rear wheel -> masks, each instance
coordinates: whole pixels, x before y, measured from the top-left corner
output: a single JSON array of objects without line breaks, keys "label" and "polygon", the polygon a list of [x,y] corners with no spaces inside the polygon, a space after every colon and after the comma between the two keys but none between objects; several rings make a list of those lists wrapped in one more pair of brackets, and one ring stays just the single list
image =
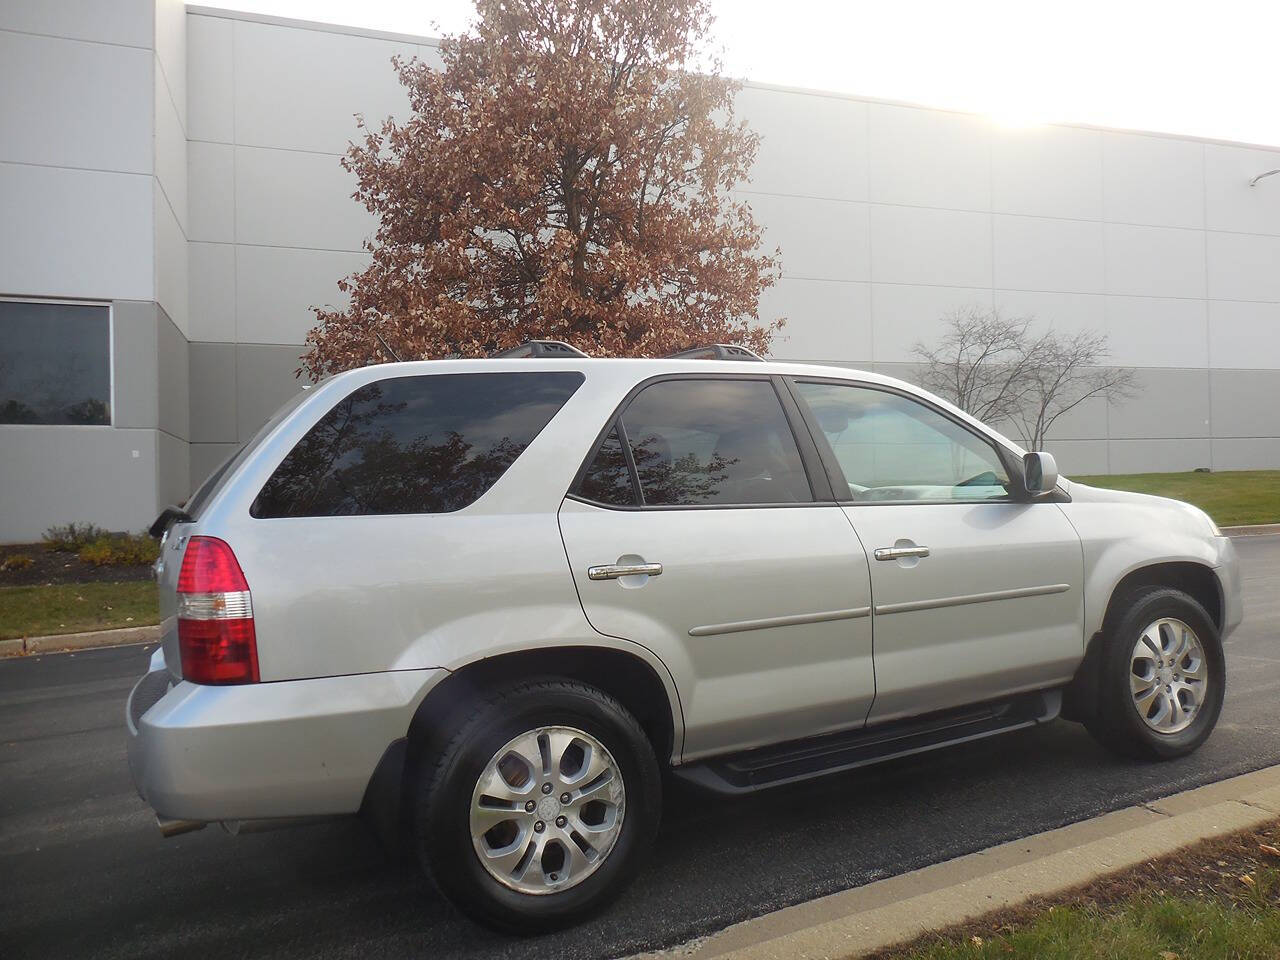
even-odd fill
[{"label": "rear wheel", "polygon": [[488,925],[515,932],[535,932],[574,924],[615,897],[632,877],[656,833],[661,804],[659,768],[651,746],[635,719],[610,695],[585,684],[563,679],[522,683],[495,691],[479,702],[434,763],[421,773],[414,813],[415,841],[423,868],[441,890],[465,912]]},{"label": "rear wheel", "polygon": [[1086,723],[1091,733],[1105,745],[1127,756],[1162,759],[1184,756],[1198,748],[1209,737],[1221,711],[1225,689],[1225,665],[1221,641],[1216,627],[1201,605],[1190,596],[1175,589],[1151,587],[1133,593],[1123,601],[1124,607],[1104,631],[1097,711]]}]

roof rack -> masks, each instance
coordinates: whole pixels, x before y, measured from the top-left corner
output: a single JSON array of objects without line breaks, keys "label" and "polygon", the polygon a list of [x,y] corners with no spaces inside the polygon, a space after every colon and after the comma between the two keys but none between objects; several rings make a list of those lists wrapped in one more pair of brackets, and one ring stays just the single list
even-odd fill
[{"label": "roof rack", "polygon": [[763,362],[763,358],[750,349],[739,345],[716,343],[687,349],[669,355],[667,359],[691,359],[757,361]]},{"label": "roof rack", "polygon": [[491,353],[489,358],[584,358],[589,357],[586,353],[564,342],[551,340],[532,340],[515,347]]}]

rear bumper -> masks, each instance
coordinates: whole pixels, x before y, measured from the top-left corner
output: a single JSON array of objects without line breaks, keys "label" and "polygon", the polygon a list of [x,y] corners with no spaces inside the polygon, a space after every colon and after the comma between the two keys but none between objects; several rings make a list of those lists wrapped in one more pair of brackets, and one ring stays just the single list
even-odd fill
[{"label": "rear bumper", "polygon": [[373,771],[389,744],[405,735],[416,707],[447,670],[415,670],[221,687],[169,681],[161,657],[155,657],[150,672],[137,683],[126,707],[129,767],[140,796],[163,818],[212,821],[347,814],[357,812]]}]

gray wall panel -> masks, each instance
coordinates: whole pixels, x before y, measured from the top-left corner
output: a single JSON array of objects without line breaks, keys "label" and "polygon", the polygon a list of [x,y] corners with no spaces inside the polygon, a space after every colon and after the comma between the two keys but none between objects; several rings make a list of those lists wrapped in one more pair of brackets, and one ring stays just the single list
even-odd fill
[{"label": "gray wall panel", "polygon": [[1108,446],[1106,440],[1067,440],[1057,441],[1050,439],[1046,444],[1046,449],[1055,457],[1061,474],[1069,477],[1073,475],[1101,474],[1109,472],[1108,461]]},{"label": "gray wall panel", "polygon": [[[1213,407],[1212,416],[1212,436],[1217,437],[1280,437],[1280,371],[1260,370],[1214,370],[1211,374]],[[1280,466],[1280,462],[1271,465]]]},{"label": "gray wall panel", "polygon": [[222,462],[233,454],[239,446],[235,443],[191,443],[190,448],[190,487],[192,492],[198,488],[203,482]]},{"label": "gray wall panel", "polygon": [[1212,441],[1214,470],[1245,470],[1275,469],[1280,462],[1280,438],[1244,439],[1217,438]]},{"label": "gray wall panel", "polygon": [[193,443],[230,443],[237,439],[236,345],[220,343],[192,343],[189,350],[191,439]]},{"label": "gray wall panel", "polygon": [[237,415],[237,437],[240,442],[248,440],[269,417],[307,381],[296,378],[293,373],[299,368],[303,346],[237,344],[236,349]]},{"label": "gray wall panel", "polygon": [[1160,369],[1147,368],[1136,370],[1136,392],[1131,398],[1113,405],[1109,414],[1109,437],[1114,439],[1187,438],[1209,436],[1209,380],[1206,370]]},{"label": "gray wall panel", "polygon": [[112,305],[114,330],[113,371],[115,406],[113,420],[114,426],[128,428],[156,428],[159,421],[159,396],[157,362],[158,342],[156,305],[149,301],[115,301]]},{"label": "gray wall panel", "polygon": [[1211,446],[1209,439],[1194,439],[1114,440],[1109,441],[1109,471],[1115,473],[1141,473],[1187,471],[1210,466],[1212,457]]},{"label": "gray wall panel", "polygon": [[189,345],[185,337],[161,307],[157,304],[157,341],[159,428],[176,438],[186,442],[190,437]]},{"label": "gray wall panel", "polygon": [[178,439],[162,431],[157,433],[157,506],[183,503],[191,491],[189,461],[189,444],[184,440]]}]

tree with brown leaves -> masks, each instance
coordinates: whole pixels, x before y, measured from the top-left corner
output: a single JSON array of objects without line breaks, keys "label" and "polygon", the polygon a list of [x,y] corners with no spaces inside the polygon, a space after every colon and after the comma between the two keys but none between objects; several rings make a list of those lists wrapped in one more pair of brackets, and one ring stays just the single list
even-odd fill
[{"label": "tree with brown leaves", "polygon": [[388,120],[352,145],[342,163],[359,179],[355,197],[379,218],[368,267],[338,283],[350,300],[345,310],[318,309],[303,367],[312,377],[384,360],[390,350],[403,359],[480,356],[536,338],[564,340],[593,355],[656,356],[699,343],[731,341],[765,351],[781,322],[758,323],[758,297],[777,277],[778,253],[760,252],[761,230],[731,188],[746,180],[759,138],[733,116],[736,83],[699,67],[711,20],[707,0],[478,0],[474,32],[442,40],[442,69],[396,60],[400,80],[408,89],[412,114],[403,124]]}]

